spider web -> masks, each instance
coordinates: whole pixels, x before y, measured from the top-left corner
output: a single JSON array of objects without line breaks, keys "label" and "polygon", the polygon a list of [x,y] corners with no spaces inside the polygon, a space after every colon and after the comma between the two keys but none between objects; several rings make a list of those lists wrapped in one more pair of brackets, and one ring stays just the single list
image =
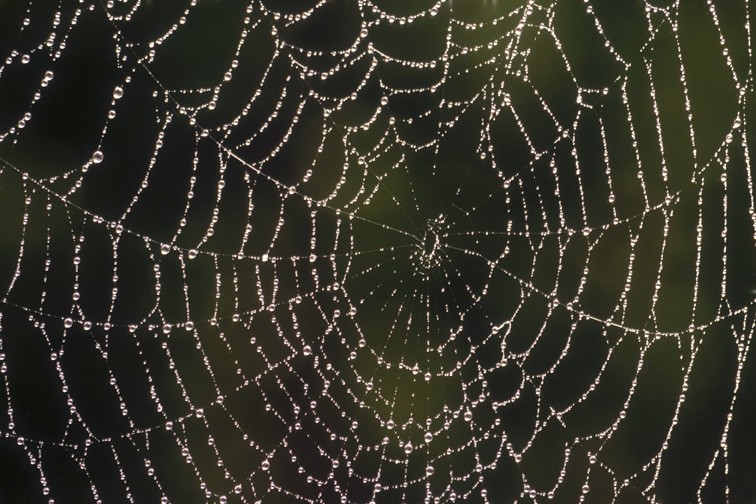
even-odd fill
[{"label": "spider web", "polygon": [[0,3],[0,254],[0,498],[16,502],[639,502],[743,502],[754,497],[756,396],[753,357],[756,219],[751,159],[753,95],[751,1],[430,1],[366,0],[177,2],[36,0]]}]

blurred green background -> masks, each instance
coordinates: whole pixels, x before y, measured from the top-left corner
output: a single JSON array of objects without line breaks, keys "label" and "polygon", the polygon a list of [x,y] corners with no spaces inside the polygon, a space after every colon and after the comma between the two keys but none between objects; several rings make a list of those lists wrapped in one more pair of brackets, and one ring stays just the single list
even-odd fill
[{"label": "blurred green background", "polygon": [[[754,330],[754,200],[751,156],[753,91],[748,2],[656,2],[374,1],[166,2],[142,1],[127,21],[133,3],[0,2],[0,116],[0,280],[3,291],[0,325],[6,391],[0,394],[0,502],[122,502],[220,502],[418,502],[435,499],[439,502],[753,502],[756,399],[751,342]],[[94,151],[104,153],[103,163],[90,164]],[[438,250],[426,244],[429,232],[438,239]]]}]

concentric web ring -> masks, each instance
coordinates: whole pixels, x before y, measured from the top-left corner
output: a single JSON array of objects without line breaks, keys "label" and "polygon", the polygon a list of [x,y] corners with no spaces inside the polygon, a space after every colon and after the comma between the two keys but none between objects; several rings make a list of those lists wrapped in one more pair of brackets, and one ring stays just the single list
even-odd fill
[{"label": "concentric web ring", "polygon": [[0,471],[0,502],[349,502],[747,502],[754,497],[756,396],[751,344],[755,321],[756,207],[750,149],[754,140],[751,1],[417,1],[379,0],[261,1],[38,0],[0,3]]}]

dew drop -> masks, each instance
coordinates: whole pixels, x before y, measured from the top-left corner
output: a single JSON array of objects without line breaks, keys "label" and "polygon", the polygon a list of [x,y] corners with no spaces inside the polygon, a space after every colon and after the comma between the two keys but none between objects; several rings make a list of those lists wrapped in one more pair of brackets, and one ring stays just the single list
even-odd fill
[{"label": "dew drop", "polygon": [[92,161],[94,164],[98,164],[102,162],[104,158],[104,154],[100,151],[99,150],[94,153],[92,157]]}]

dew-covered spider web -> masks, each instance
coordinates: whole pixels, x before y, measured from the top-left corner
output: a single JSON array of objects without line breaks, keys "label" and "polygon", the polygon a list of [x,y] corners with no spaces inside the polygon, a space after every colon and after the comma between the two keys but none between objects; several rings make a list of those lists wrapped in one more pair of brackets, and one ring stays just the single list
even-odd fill
[{"label": "dew-covered spider web", "polygon": [[756,220],[752,153],[754,145],[753,0],[9,0],[0,2],[0,502],[255,503],[753,502],[756,497],[756,375],[753,339],[756,320]]}]

